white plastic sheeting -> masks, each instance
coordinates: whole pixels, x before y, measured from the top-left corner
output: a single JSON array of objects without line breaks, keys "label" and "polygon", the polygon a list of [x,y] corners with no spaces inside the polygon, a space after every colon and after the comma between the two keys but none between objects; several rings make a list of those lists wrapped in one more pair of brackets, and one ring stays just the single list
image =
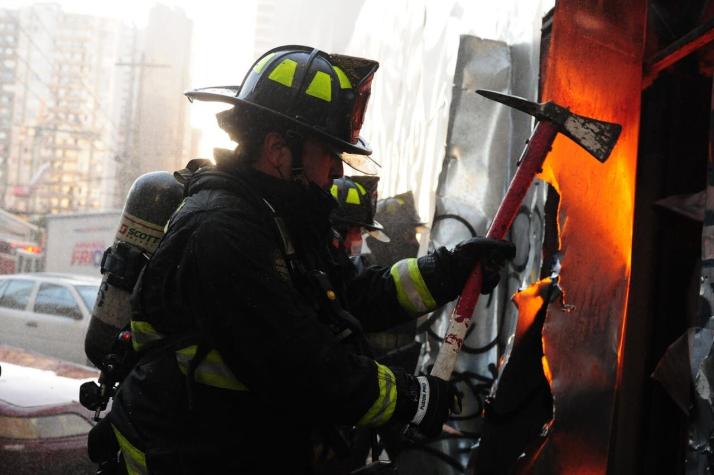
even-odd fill
[{"label": "white plastic sheeting", "polygon": [[[496,5],[487,2],[365,1],[347,53],[377,59],[382,65],[375,78],[363,134],[373,144],[374,156],[382,164],[380,188],[382,198],[412,189],[421,217],[438,217],[432,221],[431,245],[452,246],[475,233],[484,234],[510,180],[520,151],[531,130],[530,118],[475,95],[476,88],[489,88],[534,99],[537,93],[541,18],[554,2],[543,0],[530,2],[504,1]],[[478,414],[493,380],[496,366],[516,323],[517,314],[508,297],[520,288],[536,281],[540,270],[545,185],[539,182],[530,192],[511,233],[519,253],[508,270],[508,278],[491,297],[481,299],[474,322],[457,365],[456,377],[465,393],[463,420],[452,422],[468,436],[432,443],[427,451],[408,451],[399,459],[400,473],[461,473],[479,427]],[[423,327],[428,329],[420,365],[427,372],[438,350],[439,338],[446,331],[451,305],[432,315]],[[435,449],[450,458],[432,456]]]},{"label": "white plastic sheeting", "polygon": [[[453,90],[446,155],[437,188],[435,210],[431,236],[431,248],[442,244],[451,247],[474,234],[484,235],[499,204],[513,167],[511,139],[514,135],[514,119],[509,109],[472,93],[477,87],[510,93],[512,78],[512,59],[509,47],[504,43],[462,36]],[[469,436],[450,439],[437,444],[437,448],[462,466],[466,465],[469,447],[478,440],[481,413],[495,375],[499,358],[508,345],[517,320],[517,309],[510,302],[511,295],[537,278],[541,265],[541,247],[544,229],[543,209],[545,198],[545,187],[539,183],[534,186],[522,206],[509,238],[517,244],[518,254],[507,268],[508,278],[490,295],[479,300],[471,327],[464,342],[452,380],[457,382],[464,395],[462,415],[451,423]],[[430,316],[423,326],[426,330],[424,351],[420,362],[422,371],[427,373],[434,363],[453,309],[453,303]],[[429,459],[419,462],[420,456],[410,455],[401,465],[429,463]]]},{"label": "white plastic sheeting", "polygon": [[[385,197],[410,190],[415,194],[419,214],[424,217],[432,217],[434,210],[434,196],[444,154],[453,81],[460,35],[468,35],[504,42],[510,46],[513,65],[512,90],[515,94],[532,99],[536,96],[537,87],[540,29],[542,16],[554,5],[554,0],[502,0],[498,2],[486,0],[394,0],[387,2],[379,0],[365,0],[345,53],[376,59],[381,65],[375,77],[363,133],[373,146],[375,158],[381,162],[380,196]],[[511,141],[516,155],[530,131],[530,122],[521,116],[514,124],[514,135]]]}]

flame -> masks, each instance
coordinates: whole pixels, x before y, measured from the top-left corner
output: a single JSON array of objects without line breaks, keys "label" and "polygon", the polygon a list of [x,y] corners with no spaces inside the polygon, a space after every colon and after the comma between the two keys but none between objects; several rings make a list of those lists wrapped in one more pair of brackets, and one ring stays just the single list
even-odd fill
[{"label": "flame", "polygon": [[549,278],[545,278],[516,293],[512,299],[519,312],[518,320],[515,335],[514,346],[518,344],[523,335],[531,326],[538,312],[542,307],[544,303],[544,295],[553,281]]},{"label": "flame", "polygon": [[546,378],[550,386],[551,385],[552,386],[553,377],[548,363],[547,357],[544,354],[541,359],[544,375]]},{"label": "flame", "polygon": [[[513,347],[517,346],[525,333],[533,324],[538,313],[542,308],[545,303],[545,298],[552,283],[552,279],[545,278],[516,293],[513,297],[513,301],[518,308],[519,312]],[[543,368],[544,374],[549,383],[552,387],[553,378],[545,351],[545,342],[542,338],[543,355],[541,361]]]},{"label": "flame", "polygon": [[[559,59],[549,61],[548,77],[560,80],[545,80],[544,98],[570,107],[574,112],[603,120],[617,122],[623,125],[623,132],[608,161],[602,165],[571,140],[563,136],[558,137],[546,162],[541,177],[553,185],[560,194],[559,223],[560,248],[563,252],[561,276],[561,286],[569,291],[573,303],[585,311],[596,310],[598,297],[617,315],[607,315],[622,322],[625,318],[627,288],[630,277],[636,164],[639,127],[640,75],[632,71],[641,69],[639,63],[630,64],[631,68],[622,68],[619,72],[606,60],[613,53],[607,49],[600,57],[589,49],[587,67],[583,67],[583,54],[569,55],[568,46],[561,44]],[[616,300],[612,299],[612,291],[617,288],[621,291]],[[609,78],[600,82],[593,81],[594,76]],[[578,297],[588,300],[584,305],[578,305]],[[558,52],[554,43],[553,53]],[[619,346],[619,337],[614,343]]]},{"label": "flame", "polygon": [[633,223],[646,5],[644,0],[625,2],[610,0],[558,0],[544,77],[543,100],[551,100],[581,115],[621,124],[624,129],[608,161],[603,165],[565,136],[557,138],[540,176],[560,193],[558,220],[562,265],[559,284],[568,292],[568,303],[575,305],[572,313],[552,305],[543,331],[543,367],[549,380],[559,382],[552,386],[556,415],[547,453],[540,462],[540,472],[573,474],[606,473],[614,395],[619,377],[631,263]]}]

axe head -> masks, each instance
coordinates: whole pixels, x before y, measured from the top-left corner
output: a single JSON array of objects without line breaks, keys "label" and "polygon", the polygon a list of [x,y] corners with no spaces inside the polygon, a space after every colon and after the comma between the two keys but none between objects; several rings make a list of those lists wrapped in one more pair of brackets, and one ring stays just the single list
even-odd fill
[{"label": "axe head", "polygon": [[476,90],[478,94],[534,116],[541,121],[547,120],[555,124],[560,132],[567,136],[587,151],[601,162],[605,162],[608,158],[618,139],[622,128],[621,125],[602,121],[578,115],[570,112],[568,108],[560,106],[554,102],[540,103],[531,102],[523,98],[486,90]]}]

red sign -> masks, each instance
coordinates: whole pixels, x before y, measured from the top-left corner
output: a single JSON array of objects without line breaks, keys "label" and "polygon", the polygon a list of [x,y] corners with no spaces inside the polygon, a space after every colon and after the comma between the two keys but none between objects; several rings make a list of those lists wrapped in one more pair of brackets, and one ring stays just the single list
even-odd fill
[{"label": "red sign", "polygon": [[98,268],[100,267],[103,254],[106,246],[104,242],[100,241],[90,241],[88,242],[81,242],[75,243],[72,253],[70,265],[75,266],[92,266]]}]

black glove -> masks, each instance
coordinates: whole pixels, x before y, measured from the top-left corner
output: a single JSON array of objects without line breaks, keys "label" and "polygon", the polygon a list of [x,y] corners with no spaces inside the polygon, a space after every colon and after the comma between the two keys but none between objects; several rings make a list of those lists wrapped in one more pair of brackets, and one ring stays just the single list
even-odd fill
[{"label": "black glove", "polygon": [[481,294],[489,294],[498,285],[500,278],[500,272],[507,261],[514,258],[516,250],[514,244],[508,241],[477,237],[461,242],[451,252],[451,265],[453,281],[462,288],[477,261],[481,263],[483,271],[483,281]]},{"label": "black glove", "polygon": [[448,419],[450,412],[460,412],[460,397],[456,389],[451,383],[436,377],[428,376],[412,377],[410,392],[414,401],[416,402],[415,409],[411,422],[418,429],[419,433],[428,438],[435,438],[441,434],[443,425]]},{"label": "black glove", "polygon": [[423,279],[437,304],[441,305],[454,299],[460,294],[470,273],[478,261],[482,264],[483,276],[482,293],[486,294],[491,292],[499,282],[500,272],[506,261],[512,259],[515,255],[515,247],[511,242],[484,238],[476,237],[459,243],[452,251],[442,247],[429,254],[418,259],[418,265]]}]

